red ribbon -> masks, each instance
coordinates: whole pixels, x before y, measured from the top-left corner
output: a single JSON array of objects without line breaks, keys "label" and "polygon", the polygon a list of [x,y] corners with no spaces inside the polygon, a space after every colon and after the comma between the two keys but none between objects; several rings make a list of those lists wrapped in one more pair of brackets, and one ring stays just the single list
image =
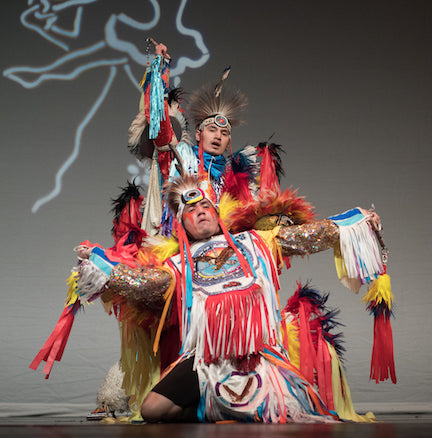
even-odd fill
[{"label": "red ribbon", "polygon": [[65,307],[54,329],[46,342],[34,359],[30,365],[31,369],[36,370],[41,362],[45,360],[46,364],[43,370],[44,374],[46,374],[45,378],[48,379],[52,368],[54,364],[54,361],[60,361],[67,343],[69,335],[71,331],[75,315],[81,305],[78,299],[73,305]]}]

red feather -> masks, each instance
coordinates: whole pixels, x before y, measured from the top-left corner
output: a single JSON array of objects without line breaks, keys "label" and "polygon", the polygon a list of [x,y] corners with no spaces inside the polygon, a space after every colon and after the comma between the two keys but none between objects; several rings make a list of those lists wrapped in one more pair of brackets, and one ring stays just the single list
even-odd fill
[{"label": "red feather", "polygon": [[253,200],[249,187],[249,182],[250,176],[245,172],[241,172],[235,173],[231,167],[230,167],[225,175],[223,191],[224,193],[228,193],[242,203],[252,202]]}]

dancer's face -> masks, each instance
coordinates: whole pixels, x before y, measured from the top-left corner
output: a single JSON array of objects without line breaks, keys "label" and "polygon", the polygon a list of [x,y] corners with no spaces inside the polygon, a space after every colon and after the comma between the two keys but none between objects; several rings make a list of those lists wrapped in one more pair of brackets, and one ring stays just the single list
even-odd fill
[{"label": "dancer's face", "polygon": [[203,199],[197,203],[185,205],[183,213],[183,224],[185,229],[194,240],[201,240],[206,239],[218,233],[219,231],[219,224],[217,212],[209,200]]},{"label": "dancer's face", "polygon": [[202,140],[203,150],[211,155],[215,156],[223,154],[230,143],[231,138],[229,130],[226,128],[222,128],[213,123],[206,126],[201,130],[196,130],[196,139],[198,143]]}]

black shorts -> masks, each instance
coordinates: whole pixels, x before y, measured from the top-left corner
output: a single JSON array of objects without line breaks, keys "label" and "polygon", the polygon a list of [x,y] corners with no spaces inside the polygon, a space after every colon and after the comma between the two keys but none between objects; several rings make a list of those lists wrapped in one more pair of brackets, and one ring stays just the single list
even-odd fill
[{"label": "black shorts", "polygon": [[194,356],[192,356],[180,362],[165,376],[156,384],[152,391],[162,395],[184,409],[190,407],[197,407],[200,399],[199,385],[197,372],[193,370]]}]

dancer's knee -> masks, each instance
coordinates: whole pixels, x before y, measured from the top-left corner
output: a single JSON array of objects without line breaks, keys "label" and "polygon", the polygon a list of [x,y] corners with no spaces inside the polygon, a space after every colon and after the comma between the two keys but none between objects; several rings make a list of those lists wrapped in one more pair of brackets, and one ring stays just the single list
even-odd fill
[{"label": "dancer's knee", "polygon": [[174,419],[179,416],[182,412],[182,408],[174,403],[170,400],[164,396],[155,392],[150,392],[145,399],[141,407],[141,414],[144,420],[148,422],[155,422],[170,421]]}]

